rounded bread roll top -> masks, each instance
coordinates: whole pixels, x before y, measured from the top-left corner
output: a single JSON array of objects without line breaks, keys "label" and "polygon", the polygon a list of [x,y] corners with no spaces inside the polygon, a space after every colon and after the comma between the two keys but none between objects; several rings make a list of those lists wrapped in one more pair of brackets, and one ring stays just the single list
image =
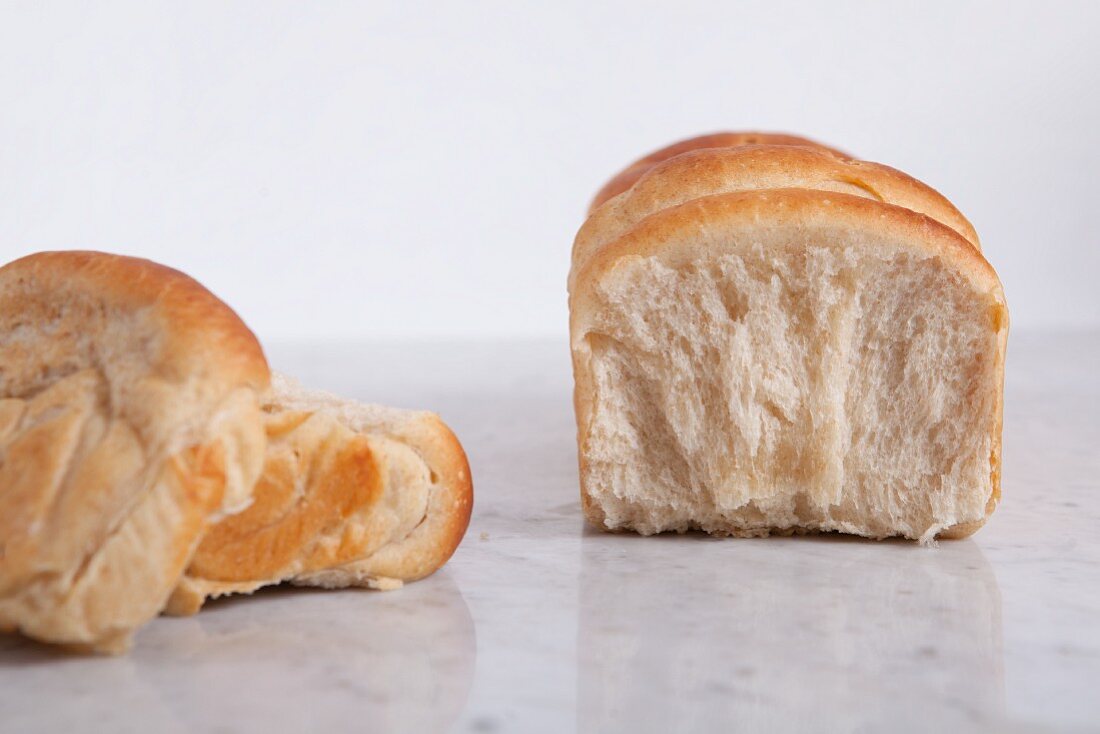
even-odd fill
[{"label": "rounded bread roll top", "polygon": [[755,145],[796,146],[816,149],[844,159],[848,157],[845,153],[804,137],[781,133],[751,132],[720,132],[693,137],[670,145],[653,152],[636,161],[617,174],[599,190],[589,207],[590,214],[605,202],[627,190],[652,167],[659,163],[687,152],[702,149],[739,147]]},{"label": "rounded bread roll top", "polygon": [[596,252],[627,233],[646,218],[663,210],[706,196],[743,191],[794,188],[849,194],[905,208],[928,216],[954,230],[974,248],[981,251],[979,239],[971,223],[943,196],[933,188],[898,170],[879,164],[840,158],[826,151],[790,146],[761,145],[735,148],[712,148],[686,152],[654,165],[625,193],[592,212],[576,236],[572,253],[571,287],[578,272]]},{"label": "rounded bread roll top", "polygon": [[160,611],[210,521],[247,505],[263,460],[265,442],[259,402],[271,379],[263,351],[252,333],[230,308],[189,276],[146,260],[94,252],[43,252],[0,267],[0,626],[43,640],[105,651],[125,650],[134,630]]}]

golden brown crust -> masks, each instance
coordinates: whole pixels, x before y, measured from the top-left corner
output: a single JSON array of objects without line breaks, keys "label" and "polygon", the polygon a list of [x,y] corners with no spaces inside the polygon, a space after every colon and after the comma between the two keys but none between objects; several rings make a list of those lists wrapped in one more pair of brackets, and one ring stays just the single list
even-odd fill
[{"label": "golden brown crust", "polygon": [[228,307],[186,275],[148,261],[93,252],[54,252],[28,256],[0,268],[0,405],[0,526],[0,624],[43,640],[109,651],[124,650],[134,629],[159,611],[212,516],[246,501],[259,469],[263,449],[258,394],[269,383],[266,362],[254,336]]},{"label": "golden brown crust", "polygon": [[280,384],[268,411],[269,450],[252,508],[226,519],[207,534],[167,608],[173,614],[194,614],[207,596],[251,592],[260,587],[285,581],[300,585],[390,588],[431,574],[448,560],[466,532],[472,505],[472,485],[466,455],[451,430],[435,415],[353,404]]},{"label": "golden brown crust", "polygon": [[[31,254],[2,267],[4,304],[8,309],[3,324],[6,329],[51,314],[63,306],[64,300],[89,296],[97,307],[108,313],[141,313],[152,328],[159,329],[164,341],[158,344],[150,370],[174,377],[197,372],[230,385],[243,385],[263,391],[270,382],[269,370],[259,342],[234,311],[198,282],[179,271],[145,259],[88,251],[56,251]],[[26,386],[5,374],[4,393],[18,396]]]},{"label": "golden brown crust", "polygon": [[414,439],[413,445],[431,468],[438,489],[433,493],[425,520],[421,527],[402,544],[385,548],[371,559],[367,566],[381,576],[409,580],[415,580],[431,574],[449,560],[463,538],[469,523],[473,502],[473,483],[467,457],[458,439],[446,424],[436,414],[426,414],[412,432]]},{"label": "golden brown crust", "polygon": [[596,194],[588,210],[590,214],[605,202],[627,190],[652,167],[661,162],[690,151],[709,148],[728,148],[752,145],[793,146],[808,147],[829,153],[843,159],[848,157],[846,153],[800,136],[778,133],[750,132],[722,132],[693,137],[670,145],[653,152],[636,161],[617,174]]},{"label": "golden brown crust", "polygon": [[[589,352],[582,347],[600,308],[596,294],[600,280],[609,275],[619,263],[638,258],[656,257],[672,267],[698,259],[712,248],[736,248],[751,242],[768,246],[793,246],[809,238],[825,241],[841,239],[832,235],[857,232],[863,242],[877,242],[918,252],[924,257],[935,257],[967,279],[976,292],[987,293],[995,313],[991,321],[997,329],[998,347],[995,371],[1003,383],[1004,349],[1007,336],[1007,310],[999,278],[984,257],[958,232],[932,218],[901,207],[849,194],[795,188],[736,192],[703,197],[657,211],[621,236],[598,247],[578,269],[570,296],[570,324],[576,385],[574,399],[580,440],[581,474],[584,478],[585,438],[593,407],[593,395],[585,389],[583,376],[592,370],[582,361]],[[990,461],[993,492],[986,507],[987,516],[993,511],[1000,494],[1000,426],[1002,405],[998,402]],[[587,517],[598,526],[604,526],[602,512],[588,496],[582,480],[582,503]],[[940,537],[964,537],[976,530],[980,523],[963,523],[939,532]]]},{"label": "golden brown crust", "polygon": [[357,432],[378,435],[407,446],[428,466],[432,486],[424,519],[412,532],[399,542],[391,542],[357,564],[354,572],[410,581],[425,577],[441,567],[452,555],[465,533],[472,510],[473,486],[467,457],[459,440],[446,424],[434,413],[393,409],[335,400],[321,392],[301,391],[302,399],[286,396],[283,405],[294,408],[312,405],[326,411],[333,411],[343,423]]},{"label": "golden brown crust", "polygon": [[328,416],[287,410],[268,417],[266,430],[268,446],[264,468],[253,492],[253,502],[247,509],[214,525],[205,535],[188,568],[189,575],[220,581],[247,581],[277,577],[291,569],[309,571],[353,560],[370,539],[363,537],[342,537],[339,543],[321,544],[314,542],[327,530],[341,525],[346,518],[379,506],[384,488],[378,457],[366,437],[357,435]]},{"label": "golden brown crust", "polygon": [[473,483],[467,455],[457,437],[441,419],[433,414],[432,418],[439,424],[436,431],[440,445],[432,452],[432,460],[440,476],[439,482],[446,490],[440,493],[438,502],[447,519],[441,526],[440,541],[434,553],[422,559],[415,573],[419,578],[429,575],[446,563],[458,547],[466,532],[471,518],[473,503]]},{"label": "golden brown crust", "polygon": [[969,221],[943,196],[927,185],[895,169],[873,163],[844,159],[820,150],[786,146],[749,146],[737,148],[707,149],[684,153],[653,166],[626,193],[593,212],[578,232],[573,249],[573,274],[603,245],[624,234],[652,213],[701,197],[738,191],[796,188],[852,194],[903,207],[929,216],[954,230],[980,251],[978,236]]}]

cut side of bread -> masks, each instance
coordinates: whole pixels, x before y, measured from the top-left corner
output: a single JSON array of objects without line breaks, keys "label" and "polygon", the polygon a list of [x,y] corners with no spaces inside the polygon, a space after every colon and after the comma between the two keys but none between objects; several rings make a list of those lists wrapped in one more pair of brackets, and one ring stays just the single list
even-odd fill
[{"label": "cut side of bread", "polygon": [[306,390],[290,379],[277,375],[270,400],[265,406],[268,451],[251,507],[213,527],[205,537],[167,607],[169,614],[190,614],[198,611],[206,598],[251,591],[281,582],[328,588],[355,586],[388,589],[430,574],[445,563],[457,547],[467,527],[472,506],[472,485],[467,459],[456,437],[436,415],[345,401],[327,393]]},{"label": "cut side of bread", "polygon": [[0,628],[80,649],[115,652],[128,648],[133,631],[160,612],[210,522],[247,505],[262,464],[265,447],[259,397],[268,388],[269,370],[257,340],[231,309],[187,275],[145,260],[91,252],[53,252],[29,256],[0,268]]},{"label": "cut side of bread", "polygon": [[730,148],[755,145],[792,146],[815,149],[845,159],[849,156],[845,153],[804,137],[781,133],[753,132],[720,132],[694,137],[678,142],[655,151],[636,161],[615,176],[601,188],[587,210],[591,213],[607,201],[632,187],[636,181],[657,164],[688,152],[703,149]]},{"label": "cut side of bread", "polygon": [[872,195],[796,187],[706,195],[655,209],[636,221],[632,215],[573,266],[570,306],[582,498],[588,520],[603,528],[651,533],[697,529],[728,535],[837,531],[877,538],[900,536],[923,541],[969,534],[981,525],[999,500],[1003,375],[1008,316],[1000,281],[973,242],[947,223]]}]

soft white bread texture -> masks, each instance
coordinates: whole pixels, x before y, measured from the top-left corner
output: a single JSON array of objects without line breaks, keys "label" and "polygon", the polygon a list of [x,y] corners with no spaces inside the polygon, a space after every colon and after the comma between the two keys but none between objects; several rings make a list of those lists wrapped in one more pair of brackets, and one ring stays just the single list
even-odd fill
[{"label": "soft white bread texture", "polygon": [[79,648],[114,652],[127,648],[134,630],[161,610],[210,522],[247,504],[262,464],[265,446],[259,396],[269,385],[269,371],[258,341],[232,310],[188,276],[148,261],[93,252],[56,252],[31,255],[0,268],[0,628]]},{"label": "soft white bread texture", "polygon": [[356,586],[389,589],[432,573],[447,561],[464,535],[472,507],[472,482],[466,457],[456,437],[434,413],[401,410],[347,401],[319,391],[307,391],[293,381],[276,374],[271,397],[265,406],[268,449],[263,470],[254,493],[254,502],[245,512],[226,518],[207,533],[167,607],[169,614],[190,614],[198,611],[206,598],[248,592],[281,582],[329,588]]},{"label": "soft white bread texture", "polygon": [[783,133],[755,132],[718,132],[699,136],[680,141],[655,151],[632,163],[609,180],[595,196],[589,207],[590,213],[615,196],[631,188],[638,179],[657,164],[687,152],[701,149],[730,148],[755,145],[792,146],[815,149],[844,159],[848,157],[845,153],[807,138]]},{"label": "soft white bread texture", "polygon": [[[1003,369],[1008,320],[1002,288],[965,220],[936,193],[889,169],[863,164],[864,175],[852,190],[838,187],[819,162],[782,173],[781,154],[761,149],[733,162],[728,151],[702,151],[686,163],[667,162],[668,180],[656,167],[632,189],[597,210],[578,238],[570,281],[571,334],[583,507],[589,520],[602,528],[650,533],[695,529],[740,536],[835,530],[875,538],[898,536],[921,540],[968,535],[979,528],[999,500]],[[686,173],[697,166],[716,174],[694,179]]]}]

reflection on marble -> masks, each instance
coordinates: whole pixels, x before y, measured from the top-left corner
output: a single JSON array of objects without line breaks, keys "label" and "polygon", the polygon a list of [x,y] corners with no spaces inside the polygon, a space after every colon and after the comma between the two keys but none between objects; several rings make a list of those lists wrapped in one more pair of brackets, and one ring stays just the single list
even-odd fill
[{"label": "reflection on marble", "polygon": [[830,537],[744,540],[688,535],[645,538],[598,533],[585,527],[579,509],[568,351],[564,343],[329,345],[270,349],[272,363],[315,384],[358,397],[439,411],[460,436],[470,457],[476,494],[471,530],[442,573],[393,593],[280,590],[213,604],[192,619],[158,619],[140,633],[132,656],[120,659],[76,659],[0,635],[0,732],[163,732],[440,731],[485,732],[904,731],[1100,731],[1100,379],[1100,335],[1012,335],[1005,396],[1004,502],[974,539],[931,547]]},{"label": "reflection on marble", "polygon": [[[0,637],[0,730],[15,732],[96,728],[103,731],[196,732],[224,726],[224,731],[341,731],[358,721],[367,730],[445,731],[465,706],[475,670],[476,644],[474,625],[462,594],[445,571],[427,581],[393,592],[344,591],[334,592],[288,588],[264,590],[253,598],[237,597],[213,601],[196,617],[158,619],[141,632],[131,655],[113,659],[73,657],[12,636]],[[24,692],[50,690],[50,697],[28,696]],[[64,706],[49,705],[60,698]]]},{"label": "reflection on marble", "polygon": [[936,726],[951,729],[1000,720],[1004,707],[1000,594],[991,568],[977,545],[968,541],[927,549],[904,543],[884,543],[869,553],[865,542],[834,537],[724,541],[695,536],[643,539],[630,536],[603,537],[591,532],[582,543],[578,645],[578,730],[595,732],[636,728],[658,731],[713,731],[732,726],[745,731],[809,731],[826,722],[831,730],[881,731],[937,710]]}]

